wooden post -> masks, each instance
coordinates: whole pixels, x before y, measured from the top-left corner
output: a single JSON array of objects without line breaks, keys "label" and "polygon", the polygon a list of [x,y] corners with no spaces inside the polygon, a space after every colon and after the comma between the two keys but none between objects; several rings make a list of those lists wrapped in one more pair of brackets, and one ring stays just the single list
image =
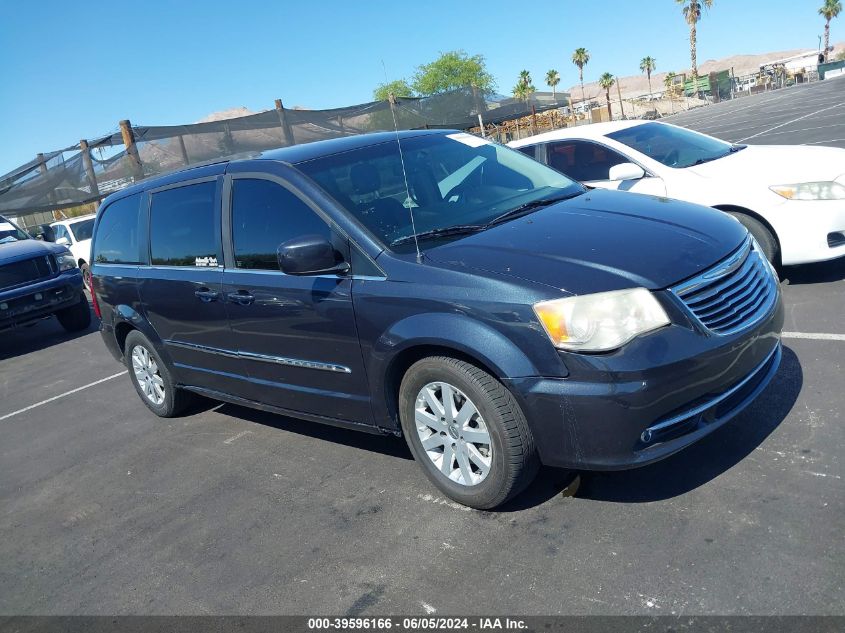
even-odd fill
[{"label": "wooden post", "polygon": [[190,163],[188,155],[183,136],[178,134],[178,138],[177,136],[181,157],[184,163],[187,167]]},{"label": "wooden post", "polygon": [[284,142],[288,145],[293,145],[295,142],[293,131],[287,120],[281,99],[275,99],[275,106],[282,130],[283,138]]},{"label": "wooden post", "polygon": [[486,136],[484,124],[481,114],[480,113],[476,116],[478,116],[478,120],[481,133],[481,137],[486,138]]},{"label": "wooden post", "polygon": [[130,173],[135,180],[140,180],[144,178],[142,164],[138,152],[132,127],[129,120],[120,120],[119,125],[124,146],[126,147],[126,151],[129,162]]},{"label": "wooden post", "polygon": [[94,198],[100,195],[93,165],[87,140],[84,139],[79,142],[83,162],[91,194]]},{"label": "wooden post", "polygon": [[[39,164],[39,171],[46,184],[48,177],[48,171],[44,154],[39,152],[36,157]],[[48,199],[51,204],[55,205],[57,204],[54,190],[50,189],[48,193]],[[54,210],[53,213],[54,220],[61,219],[56,216],[56,214]]]},{"label": "wooden post", "polygon": [[532,135],[537,135],[537,120],[536,109],[535,104],[532,103],[531,108],[531,123]]}]

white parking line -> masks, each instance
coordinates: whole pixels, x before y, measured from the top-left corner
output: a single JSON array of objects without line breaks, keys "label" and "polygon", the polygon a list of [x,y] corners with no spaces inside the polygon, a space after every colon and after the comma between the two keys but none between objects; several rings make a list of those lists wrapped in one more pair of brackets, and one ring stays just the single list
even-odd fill
[{"label": "white parking line", "polygon": [[845,105],[845,102],[843,102],[805,115],[786,122],[739,140],[740,143],[763,135],[796,122],[816,115],[829,110]]},{"label": "white parking line", "polygon": [[4,415],[0,417],[0,422],[14,416],[28,411],[46,404],[89,388],[129,373],[125,370],[118,373],[82,386],[63,393]]},{"label": "white parking line", "polygon": [[786,331],[781,333],[783,338],[820,340],[824,340],[845,341],[845,334],[819,333],[789,332]]}]

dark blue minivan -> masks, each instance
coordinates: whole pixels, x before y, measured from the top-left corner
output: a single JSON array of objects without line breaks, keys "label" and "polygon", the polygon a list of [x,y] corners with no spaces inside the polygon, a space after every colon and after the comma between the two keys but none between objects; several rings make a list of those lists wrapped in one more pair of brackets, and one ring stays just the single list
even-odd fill
[{"label": "dark blue minivan", "polygon": [[430,480],[450,498],[476,508],[494,508],[525,488],[541,464],[574,469],[624,469],[659,460],[691,444],[732,418],[763,390],[778,368],[783,314],[777,277],[744,227],[726,214],[690,204],[620,192],[589,190],[516,151],[461,132],[415,131],[354,136],[275,150],[254,158],[198,167],[138,184],[109,197],[98,213],[93,240],[92,286],[106,346],[125,364],[142,401],[158,416],[176,416],[194,394],[314,421],[403,437]]}]

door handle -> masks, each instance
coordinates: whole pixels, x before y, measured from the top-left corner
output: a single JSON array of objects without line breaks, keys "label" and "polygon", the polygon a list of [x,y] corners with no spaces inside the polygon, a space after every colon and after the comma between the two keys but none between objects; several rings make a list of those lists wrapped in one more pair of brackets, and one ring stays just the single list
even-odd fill
[{"label": "door handle", "polygon": [[206,303],[214,301],[219,297],[219,293],[215,291],[211,290],[207,288],[201,288],[195,291],[195,295],[202,301]]},{"label": "door handle", "polygon": [[230,302],[245,306],[252,304],[254,300],[254,296],[246,290],[240,290],[236,292],[228,293],[227,297]]}]

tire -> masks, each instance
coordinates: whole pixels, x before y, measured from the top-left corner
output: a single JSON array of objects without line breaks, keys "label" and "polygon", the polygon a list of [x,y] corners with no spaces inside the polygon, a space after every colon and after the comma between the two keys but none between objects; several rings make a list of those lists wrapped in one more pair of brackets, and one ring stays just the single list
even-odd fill
[{"label": "tire", "polygon": [[774,236],[765,225],[756,219],[746,214],[740,213],[729,213],[735,218],[744,226],[755,239],[760,246],[765,256],[773,266],[778,266],[778,261],[779,249],[777,241]]},{"label": "tire", "polygon": [[87,299],[84,292],[80,292],[79,301],[74,305],[56,312],[57,319],[64,329],[69,332],[74,332],[86,329],[91,325],[91,314]]},{"label": "tire", "polygon": [[[539,465],[534,440],[518,402],[504,385],[486,372],[466,362],[448,357],[429,357],[419,361],[410,367],[403,378],[399,392],[400,418],[404,435],[411,451],[427,476],[437,488],[450,498],[464,505],[479,509],[492,509],[502,504],[522,491],[535,478]],[[457,415],[448,412],[443,405],[450,399]]]},{"label": "tire", "polygon": [[82,271],[83,281],[84,287],[89,290],[91,290],[90,277],[90,268],[88,264],[83,261],[80,265],[81,273]]},{"label": "tire", "polygon": [[166,418],[178,416],[190,404],[193,394],[178,388],[168,368],[147,338],[136,329],[127,335],[124,350],[124,358],[132,382],[142,401],[157,416]]}]

